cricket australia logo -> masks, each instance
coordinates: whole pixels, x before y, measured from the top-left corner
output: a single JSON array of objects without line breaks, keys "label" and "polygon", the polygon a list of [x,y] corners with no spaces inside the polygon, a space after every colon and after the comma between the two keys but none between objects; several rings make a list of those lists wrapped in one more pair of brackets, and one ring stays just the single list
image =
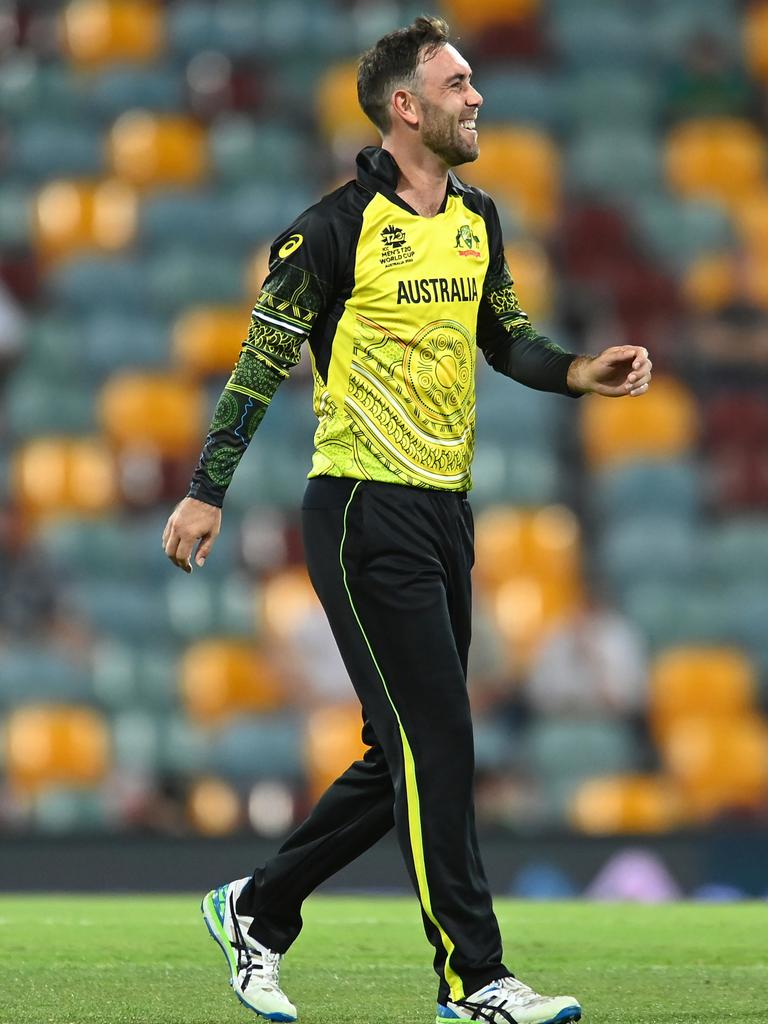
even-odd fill
[{"label": "cricket australia logo", "polygon": [[398,266],[413,262],[415,254],[407,241],[405,230],[390,223],[381,232],[382,250],[379,262],[385,267]]},{"label": "cricket australia logo", "polygon": [[474,234],[470,225],[466,223],[458,229],[454,248],[459,250],[458,254],[465,257],[469,256],[476,257],[481,257],[480,247],[480,240],[478,236]]}]

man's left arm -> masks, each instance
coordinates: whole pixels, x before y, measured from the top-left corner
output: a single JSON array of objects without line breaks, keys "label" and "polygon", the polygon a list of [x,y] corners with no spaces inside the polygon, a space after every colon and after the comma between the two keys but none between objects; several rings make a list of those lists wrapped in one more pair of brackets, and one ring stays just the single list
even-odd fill
[{"label": "man's left arm", "polygon": [[580,356],[567,352],[548,338],[536,332],[519,303],[508,268],[505,262],[495,276],[489,275],[479,309],[477,334],[478,342],[489,364],[497,371],[535,389],[559,393],[575,397],[590,392],[610,397],[637,396],[644,394],[650,385],[652,364],[644,347],[628,345],[609,347],[597,356]]}]

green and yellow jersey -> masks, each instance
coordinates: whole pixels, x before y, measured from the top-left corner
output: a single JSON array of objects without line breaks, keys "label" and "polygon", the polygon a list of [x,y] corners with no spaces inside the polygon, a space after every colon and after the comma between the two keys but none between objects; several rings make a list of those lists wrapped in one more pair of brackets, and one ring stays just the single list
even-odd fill
[{"label": "green and yellow jersey", "polygon": [[518,302],[505,260],[499,218],[491,199],[481,190],[465,185],[451,172],[442,211],[430,218],[420,216],[395,194],[399,170],[388,151],[370,146],[358,155],[358,176],[306,211],[273,243],[269,271],[252,315],[251,324],[238,361],[219,402],[188,494],[212,504],[221,505],[227,486],[276,389],[299,359],[302,343],[309,343],[314,379],[314,410],[318,419],[310,477],[322,475],[391,482],[450,491],[469,490],[475,430],[475,360],[478,345],[493,368],[533,388],[569,394],[565,378],[573,356],[536,333]]}]

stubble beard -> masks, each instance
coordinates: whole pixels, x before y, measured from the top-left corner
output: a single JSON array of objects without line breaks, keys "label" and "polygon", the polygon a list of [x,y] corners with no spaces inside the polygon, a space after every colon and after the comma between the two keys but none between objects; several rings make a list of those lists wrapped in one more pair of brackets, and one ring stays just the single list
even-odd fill
[{"label": "stubble beard", "polygon": [[477,138],[462,135],[465,131],[452,116],[443,111],[438,107],[421,98],[424,115],[421,128],[421,137],[424,145],[443,160],[449,168],[477,160],[479,153]]}]

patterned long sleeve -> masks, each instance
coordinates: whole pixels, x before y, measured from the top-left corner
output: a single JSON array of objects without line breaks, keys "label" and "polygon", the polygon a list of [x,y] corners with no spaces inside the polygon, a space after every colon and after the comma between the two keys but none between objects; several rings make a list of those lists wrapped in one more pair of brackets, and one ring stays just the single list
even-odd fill
[{"label": "patterned long sleeve", "polygon": [[243,342],[239,358],[227,383],[219,398],[188,494],[207,503],[221,507],[227,488],[242,457],[262,420],[277,389],[299,359],[302,336],[266,323],[254,310],[247,338]]},{"label": "patterned long sleeve", "polygon": [[232,374],[219,399],[187,495],[221,508],[229,484],[277,389],[300,358],[301,345],[309,336],[318,317],[325,309],[331,288],[319,277],[319,268],[330,266],[330,244],[322,225],[310,209],[277,239],[271,249],[270,270],[253,311],[249,331]]},{"label": "patterned long sleeve", "polygon": [[577,397],[567,386],[567,372],[576,355],[567,352],[548,338],[536,332],[527,315],[521,308],[504,254],[500,224],[494,207],[489,234],[490,260],[478,313],[477,338],[486,360],[493,369],[532,388]]}]

